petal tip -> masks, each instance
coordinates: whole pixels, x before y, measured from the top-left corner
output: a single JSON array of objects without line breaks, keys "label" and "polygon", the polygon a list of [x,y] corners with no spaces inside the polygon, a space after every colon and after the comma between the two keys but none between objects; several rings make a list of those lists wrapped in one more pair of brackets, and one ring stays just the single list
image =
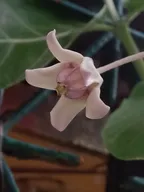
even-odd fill
[{"label": "petal tip", "polygon": [[51,121],[51,125],[57,130],[60,132],[62,132],[66,129],[64,127],[60,127],[58,124]]},{"label": "petal tip", "polygon": [[110,111],[110,107],[109,106],[105,106],[105,110],[103,111],[104,110],[101,111],[100,109],[99,113],[95,113],[97,114],[93,113],[93,114],[89,112],[86,112],[86,117],[89,119],[93,119],[91,120],[97,119],[101,119],[108,115],[108,114]]},{"label": "petal tip", "polygon": [[51,31],[47,34],[47,39],[48,39],[56,35],[56,30],[55,29]]},{"label": "petal tip", "polygon": [[54,119],[52,113],[50,113],[50,117],[51,125],[60,132],[64,131],[66,127],[62,126],[61,125],[58,121],[57,123],[57,120]]},{"label": "petal tip", "polygon": [[31,71],[31,69],[26,69],[25,72],[26,77],[27,76],[27,74],[28,76]]},{"label": "petal tip", "polygon": [[25,79],[28,84],[31,84],[31,71],[33,71],[28,69],[26,70],[25,71]]},{"label": "petal tip", "polygon": [[25,72],[25,78],[27,82],[28,75],[30,70],[26,69]]},{"label": "petal tip", "polygon": [[29,73],[29,71],[31,70],[27,69],[25,70],[25,74]]}]

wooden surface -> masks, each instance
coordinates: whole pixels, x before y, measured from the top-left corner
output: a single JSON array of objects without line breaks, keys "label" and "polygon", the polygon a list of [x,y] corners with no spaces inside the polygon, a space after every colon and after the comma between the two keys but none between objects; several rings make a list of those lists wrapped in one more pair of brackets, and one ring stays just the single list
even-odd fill
[{"label": "wooden surface", "polygon": [[[19,182],[21,182],[21,188],[24,188],[26,185],[26,183],[28,187],[26,188],[31,189],[35,188],[35,190],[42,189],[48,192],[50,191],[54,191],[73,192],[77,191],[86,192],[92,192],[96,191],[100,192],[104,192],[105,188],[105,177],[102,175],[95,175],[91,174],[85,175],[81,174],[77,175],[77,174],[70,175],[52,174],[45,176],[45,177],[41,175],[36,178],[35,173],[34,175],[26,174],[17,175],[17,177],[21,177],[22,178],[26,177],[28,179],[19,179]],[[22,185],[23,183],[23,187]]]},{"label": "wooden surface", "polygon": [[28,135],[24,133],[14,132],[10,132],[10,136],[24,141],[36,144],[50,148],[56,149],[69,152],[73,152],[79,155],[83,156],[85,162],[78,167],[74,168],[59,165],[41,161],[29,160],[19,160],[15,158],[9,157],[4,157],[13,171],[15,177],[17,182],[20,187],[20,191],[35,192],[57,192],[61,191],[66,192],[73,192],[77,191],[88,192],[94,192],[96,191],[101,192],[105,192],[106,174],[107,167],[106,164],[107,160],[106,156],[95,153],[90,152],[85,150],[61,145],[53,142],[41,137],[36,136]]}]

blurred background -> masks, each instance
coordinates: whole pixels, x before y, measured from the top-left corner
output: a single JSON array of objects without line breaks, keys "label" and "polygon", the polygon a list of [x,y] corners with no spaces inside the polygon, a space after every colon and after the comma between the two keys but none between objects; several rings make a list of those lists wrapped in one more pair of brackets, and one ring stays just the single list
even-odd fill
[{"label": "blurred background", "polygon": [[[108,117],[108,116],[101,120],[88,120],[85,116],[83,111],[77,116],[64,132],[59,132],[51,126],[49,119],[49,114],[52,108],[59,99],[54,91],[50,95],[42,94],[42,90],[28,85],[24,80],[10,87],[5,90],[1,110],[1,120],[5,125],[7,130],[11,125],[12,128],[8,135],[19,140],[58,150],[59,151],[73,152],[84,159],[78,167],[68,166],[55,161],[50,162],[35,160],[24,160],[14,157],[17,151],[4,146],[5,158],[13,173],[21,192],[60,192],[72,192],[76,191],[91,192],[97,191],[100,192],[135,192],[144,191],[143,182],[139,177],[144,177],[144,161],[138,161],[129,162],[121,161],[110,155],[107,151],[102,141],[101,131]],[[105,81],[102,88],[102,97],[105,102],[112,107],[113,112],[118,107],[123,99],[127,97],[135,84],[139,80],[132,65],[128,64],[118,70],[117,87],[117,94],[114,100],[112,96],[114,77],[115,71],[107,72],[103,77]],[[89,10],[89,14],[85,14],[84,11],[80,12],[75,7],[71,7],[59,0],[55,1],[48,0],[47,2],[41,2],[41,9],[53,9],[54,14],[59,14],[64,18],[79,18],[79,20],[88,22],[91,18],[93,13],[97,12],[103,7],[103,1],[99,0],[96,1],[92,0],[74,0],[68,1],[88,10]],[[115,39],[113,38],[96,53],[94,53],[92,57],[94,60],[96,66],[101,66],[111,62],[117,59],[117,56],[115,52]],[[101,37],[105,35],[105,32],[89,32],[82,35],[71,45],[71,49],[79,52],[85,55],[88,51],[88,49],[93,42],[98,41]],[[144,20],[144,14],[142,13],[136,18],[132,24],[132,27],[140,31],[144,31],[143,18]],[[144,48],[144,41],[138,38],[134,38],[142,51]],[[33,100],[37,103],[39,102],[38,106],[34,104],[36,106],[28,113],[26,112],[31,105],[30,104]],[[121,53],[122,57],[126,56],[126,53],[123,47],[121,47]],[[42,98],[40,103],[38,98],[40,93]],[[52,59],[51,64],[54,64],[56,61]],[[9,119],[10,119],[9,123],[4,123]],[[25,151],[21,151],[21,153],[25,153]]]}]

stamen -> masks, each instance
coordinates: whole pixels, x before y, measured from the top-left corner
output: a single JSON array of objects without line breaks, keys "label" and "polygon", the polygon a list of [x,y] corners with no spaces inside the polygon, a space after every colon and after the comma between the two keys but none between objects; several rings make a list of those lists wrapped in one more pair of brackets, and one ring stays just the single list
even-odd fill
[{"label": "stamen", "polygon": [[66,95],[67,91],[67,89],[65,85],[61,83],[58,83],[56,88],[55,89],[57,93],[58,96],[65,95]]}]

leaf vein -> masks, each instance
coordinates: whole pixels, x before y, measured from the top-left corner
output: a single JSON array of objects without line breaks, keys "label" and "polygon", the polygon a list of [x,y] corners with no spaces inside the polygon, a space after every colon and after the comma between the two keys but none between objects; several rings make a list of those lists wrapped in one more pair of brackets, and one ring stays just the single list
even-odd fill
[{"label": "leaf vein", "polygon": [[[33,43],[42,41],[46,40],[46,36],[40,36],[42,37],[30,38],[25,38],[21,39],[23,38],[19,38],[15,39],[17,38],[13,38],[1,39],[0,37],[0,44],[8,44],[6,43],[10,44],[14,44],[27,43]],[[58,39],[66,36],[70,34],[71,34],[72,31],[70,30],[68,31],[62,32],[58,34],[57,33],[57,37]]]},{"label": "leaf vein", "polygon": [[17,15],[17,14],[12,8],[7,1],[7,7],[8,5],[9,9],[18,22],[23,25],[23,26],[34,34],[38,36],[41,36],[42,34],[38,32],[37,31],[32,29],[28,24],[24,22],[25,21],[21,19],[19,15]]},{"label": "leaf vein", "polygon": [[0,68],[2,66],[10,55],[13,50],[14,46],[14,44],[11,44],[8,49],[7,52],[3,58],[0,63]]}]

